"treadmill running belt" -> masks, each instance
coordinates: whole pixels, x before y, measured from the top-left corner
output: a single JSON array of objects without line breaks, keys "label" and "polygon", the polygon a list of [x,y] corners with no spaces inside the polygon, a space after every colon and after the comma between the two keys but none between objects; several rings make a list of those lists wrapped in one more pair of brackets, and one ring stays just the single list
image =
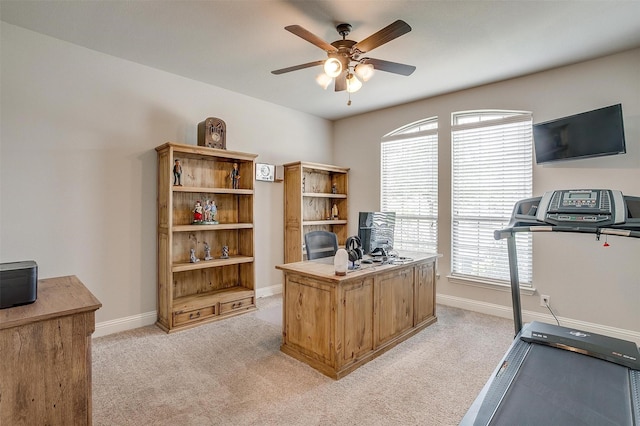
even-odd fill
[{"label": "treadmill running belt", "polygon": [[629,369],[607,361],[560,349],[533,343],[531,348],[511,385],[497,409],[490,425],[592,425],[596,426],[615,425],[633,425],[631,386],[629,375]]}]

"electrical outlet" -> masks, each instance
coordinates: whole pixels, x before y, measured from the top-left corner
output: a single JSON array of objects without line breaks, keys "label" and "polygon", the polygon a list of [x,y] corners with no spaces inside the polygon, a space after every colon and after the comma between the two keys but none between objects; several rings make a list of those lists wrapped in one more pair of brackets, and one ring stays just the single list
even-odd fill
[{"label": "electrical outlet", "polygon": [[550,305],[550,296],[548,295],[540,295],[540,306],[542,307],[546,307],[549,303]]}]

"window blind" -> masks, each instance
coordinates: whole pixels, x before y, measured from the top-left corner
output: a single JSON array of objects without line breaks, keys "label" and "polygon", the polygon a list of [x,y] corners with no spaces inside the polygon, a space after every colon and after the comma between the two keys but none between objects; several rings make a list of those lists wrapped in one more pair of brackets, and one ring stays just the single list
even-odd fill
[{"label": "window blind", "polygon": [[[483,112],[453,114],[452,137],[452,255],[451,275],[456,276],[508,282],[510,278],[506,240],[494,240],[494,231],[508,226],[515,202],[532,196],[532,113],[492,111]],[[520,285],[532,286],[532,237],[530,233],[521,233],[516,236]]]},{"label": "window blind", "polygon": [[396,212],[394,243],[395,249],[433,253],[437,252],[438,220],[438,147],[437,118],[432,118],[405,127],[384,137],[381,144],[381,211]]}]

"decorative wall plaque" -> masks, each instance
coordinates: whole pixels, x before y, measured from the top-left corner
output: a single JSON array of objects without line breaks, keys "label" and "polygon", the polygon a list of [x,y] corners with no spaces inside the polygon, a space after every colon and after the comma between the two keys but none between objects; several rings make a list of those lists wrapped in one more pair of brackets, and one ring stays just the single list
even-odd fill
[{"label": "decorative wall plaque", "polygon": [[275,166],[270,164],[256,163],[256,180],[273,182],[275,175]]}]

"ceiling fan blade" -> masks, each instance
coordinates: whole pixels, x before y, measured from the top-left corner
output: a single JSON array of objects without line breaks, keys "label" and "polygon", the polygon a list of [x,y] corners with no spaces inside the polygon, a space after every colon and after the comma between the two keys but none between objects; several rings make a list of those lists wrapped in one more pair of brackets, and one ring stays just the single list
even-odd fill
[{"label": "ceiling fan blade", "polygon": [[320,61],[316,61],[298,65],[271,71],[271,73],[276,75],[311,67],[321,65],[326,61],[323,60],[318,60]]},{"label": "ceiling fan blade", "polygon": [[286,30],[298,36],[322,49],[328,52],[336,52],[337,50],[335,47],[320,38],[302,27],[298,25],[292,25],[285,27],[285,31]]},{"label": "ceiling fan blade", "polygon": [[370,51],[394,39],[411,31],[411,27],[405,22],[401,20],[398,20],[365,39],[355,44],[354,48],[358,49],[362,53]]},{"label": "ceiling fan blade", "polygon": [[343,71],[339,76],[335,78],[335,92],[347,90],[345,89],[347,88],[346,81],[347,71]]},{"label": "ceiling fan blade", "polygon": [[415,71],[416,67],[415,66],[371,58],[364,58],[361,62],[373,65],[374,69],[402,75],[407,76],[411,75]]}]

